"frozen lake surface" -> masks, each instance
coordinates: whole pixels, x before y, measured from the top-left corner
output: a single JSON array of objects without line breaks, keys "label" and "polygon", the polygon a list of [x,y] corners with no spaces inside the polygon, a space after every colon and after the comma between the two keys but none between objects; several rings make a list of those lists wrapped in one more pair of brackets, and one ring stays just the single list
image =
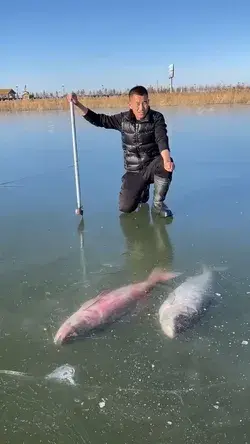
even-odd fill
[{"label": "frozen lake surface", "polygon": [[[118,197],[123,169],[120,133],[93,127],[78,116],[76,120],[80,162],[81,191],[84,208],[84,228],[78,231],[79,218],[74,213],[76,204],[70,120],[68,112],[32,113],[0,115],[1,148],[0,183],[1,216],[0,221],[0,298],[1,370],[20,373],[0,372],[1,388],[0,438],[3,443],[59,443],[124,444],[137,443],[162,444],[249,443],[250,331],[249,227],[250,107],[238,106],[186,110],[178,108],[162,109],[167,121],[171,147],[176,167],[167,202],[174,214],[173,222],[167,225],[161,220],[153,220],[148,206],[143,206],[139,212],[121,217],[118,210]],[[144,309],[81,341],[59,347],[53,345],[53,336],[61,323],[84,301],[106,288],[112,288],[145,278],[155,265],[185,272],[182,277],[154,289]],[[187,276],[201,271],[201,265],[229,267],[226,272],[214,275],[213,292],[218,294],[217,302],[194,328],[175,340],[169,340],[161,331],[157,315],[159,307],[171,290]],[[45,378],[64,364],[73,371],[68,378]],[[73,378],[75,384],[68,383]]]}]

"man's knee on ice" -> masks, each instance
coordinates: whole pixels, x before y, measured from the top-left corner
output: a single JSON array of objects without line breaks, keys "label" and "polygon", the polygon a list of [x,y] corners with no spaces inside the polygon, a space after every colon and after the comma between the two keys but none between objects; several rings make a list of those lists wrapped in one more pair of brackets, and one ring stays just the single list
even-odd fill
[{"label": "man's knee on ice", "polygon": [[119,205],[119,210],[124,213],[130,213],[134,211],[135,211],[135,210],[137,206],[135,203],[124,202],[120,202]]}]

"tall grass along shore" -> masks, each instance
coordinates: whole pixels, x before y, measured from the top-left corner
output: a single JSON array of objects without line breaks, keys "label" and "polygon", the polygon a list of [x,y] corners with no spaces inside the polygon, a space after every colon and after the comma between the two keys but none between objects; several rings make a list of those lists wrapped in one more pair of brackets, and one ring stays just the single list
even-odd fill
[{"label": "tall grass along shore", "polygon": [[[196,106],[217,105],[250,104],[250,87],[241,88],[233,87],[232,88],[216,89],[199,91],[194,91],[154,92],[150,92],[150,103],[152,107],[175,106]],[[5,112],[34,111],[59,110],[64,110],[68,109],[68,103],[65,97],[61,98],[44,98],[0,101],[0,111]],[[79,99],[83,104],[92,109],[105,108],[126,108],[128,101],[127,94],[109,96],[105,95],[93,96],[80,96]]]}]

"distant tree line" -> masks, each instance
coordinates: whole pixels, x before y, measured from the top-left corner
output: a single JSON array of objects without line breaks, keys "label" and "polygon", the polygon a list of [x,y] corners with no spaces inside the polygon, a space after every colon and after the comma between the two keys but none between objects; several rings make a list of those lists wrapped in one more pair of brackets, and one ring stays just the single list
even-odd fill
[{"label": "distant tree line", "polygon": [[[235,85],[226,85],[221,83],[217,85],[201,85],[183,86],[173,87],[173,90],[178,93],[209,92],[213,92],[225,90],[233,90],[237,89],[250,90],[250,86],[243,83],[238,83]],[[85,89],[79,89],[74,92],[80,97],[104,97],[119,96],[128,94],[129,88],[122,90],[102,88],[102,89],[93,90],[85,91]],[[40,99],[45,98],[49,98],[53,99],[65,97],[65,95],[58,91],[52,92],[48,92],[44,90],[42,93],[30,93],[30,98]],[[170,88],[168,87],[159,86],[157,87],[151,85],[147,87],[149,93],[166,93],[170,92]]]}]

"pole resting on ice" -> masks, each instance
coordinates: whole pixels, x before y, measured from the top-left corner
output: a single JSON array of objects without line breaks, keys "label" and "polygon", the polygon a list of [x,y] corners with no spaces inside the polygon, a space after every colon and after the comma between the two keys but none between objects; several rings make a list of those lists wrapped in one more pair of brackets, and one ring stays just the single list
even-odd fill
[{"label": "pole resting on ice", "polygon": [[71,122],[72,132],[73,152],[74,165],[75,177],[76,190],[77,206],[75,213],[77,215],[83,215],[83,211],[81,202],[80,183],[79,171],[78,162],[78,155],[77,146],[76,135],[75,118],[74,105],[72,101],[71,100],[70,105]]}]

